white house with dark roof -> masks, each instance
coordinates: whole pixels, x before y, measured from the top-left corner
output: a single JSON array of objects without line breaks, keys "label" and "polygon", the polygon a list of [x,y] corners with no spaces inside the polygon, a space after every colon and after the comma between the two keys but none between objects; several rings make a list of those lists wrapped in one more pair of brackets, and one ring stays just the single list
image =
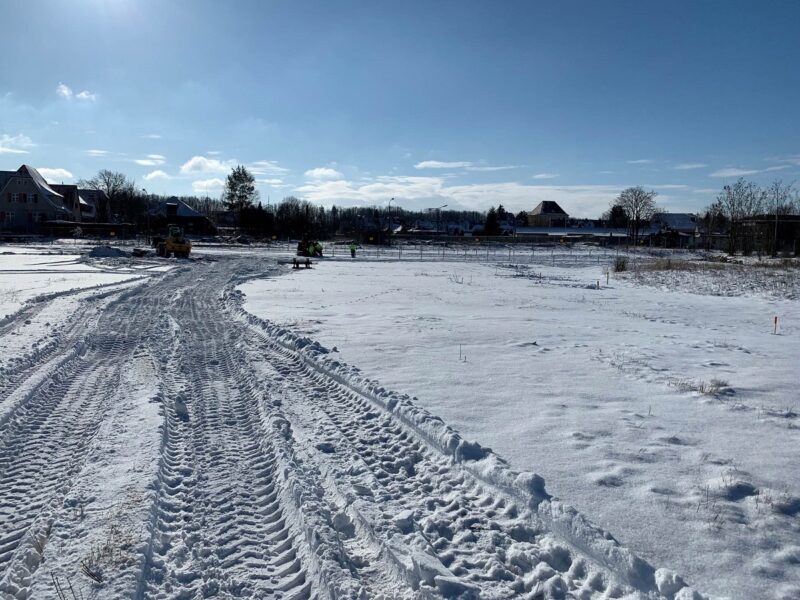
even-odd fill
[{"label": "white house with dark roof", "polygon": [[31,232],[36,230],[39,223],[47,221],[74,221],[74,213],[65,204],[64,196],[51,187],[36,169],[27,165],[23,165],[16,171],[0,171],[0,229],[21,232]]}]

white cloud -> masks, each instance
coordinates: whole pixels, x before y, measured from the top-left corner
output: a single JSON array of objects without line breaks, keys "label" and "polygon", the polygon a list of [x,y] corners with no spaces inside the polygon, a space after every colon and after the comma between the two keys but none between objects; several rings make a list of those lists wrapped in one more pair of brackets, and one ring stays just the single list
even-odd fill
[{"label": "white cloud", "polygon": [[692,190],[692,193],[699,194],[705,194],[718,192],[719,190],[712,188],[699,188]]},{"label": "white cloud", "polygon": [[267,185],[274,187],[285,187],[282,179],[278,178],[263,178],[259,179],[256,179],[256,183]]},{"label": "white cloud", "polygon": [[771,166],[764,169],[751,169],[731,167],[720,169],[710,174],[711,177],[721,178],[728,177],[739,177],[761,173],[776,171],[788,168],[788,165],[782,165],[780,166]]},{"label": "white cloud", "polygon": [[465,167],[465,170],[469,171],[480,172],[489,172],[509,170],[514,169],[523,168],[523,165],[511,165],[489,166],[476,166],[471,166]]},{"label": "white cloud", "polygon": [[289,169],[279,166],[276,161],[264,160],[259,160],[247,165],[248,170],[255,175],[278,174],[289,172]]},{"label": "white cloud", "polygon": [[49,183],[60,183],[66,180],[72,180],[74,176],[70,171],[62,168],[43,168],[37,168],[37,170]]},{"label": "white cloud", "polygon": [[208,194],[217,192],[221,192],[225,185],[225,181],[219,178],[212,178],[210,179],[192,181],[192,188],[195,193],[199,193]]},{"label": "white cloud", "polygon": [[0,136],[0,154],[27,154],[30,152],[25,149],[34,146],[30,138],[22,134],[14,136],[4,134]]},{"label": "white cloud", "polygon": [[343,179],[343,174],[333,168],[325,167],[318,167],[313,169],[307,170],[304,174],[306,178],[317,180]]},{"label": "white cloud", "polygon": [[71,99],[73,95],[72,89],[65,84],[60,82],[56,89],[56,93],[61,96],[67,99]]},{"label": "white cloud", "polygon": [[508,170],[522,168],[522,165],[500,165],[496,166],[483,164],[483,161],[476,163],[469,161],[443,161],[430,160],[420,162],[414,165],[414,169],[462,169],[473,172],[490,172]]},{"label": "white cloud", "polygon": [[234,161],[223,161],[216,159],[212,159],[202,156],[194,156],[180,167],[181,173],[226,173],[232,169],[235,165]]},{"label": "white cloud", "polygon": [[81,101],[97,101],[98,95],[87,90],[84,90],[75,94],[69,86],[61,82],[60,81],[56,89],[56,93],[60,96],[68,100],[70,100],[74,98]]},{"label": "white cloud", "polygon": [[207,153],[206,154],[214,156],[221,154],[221,152],[219,151],[207,151]]},{"label": "white cloud", "polygon": [[158,166],[164,164],[166,160],[164,156],[157,154],[149,154],[143,159],[136,159],[132,161],[139,165],[144,166]]},{"label": "white cloud", "polygon": [[78,100],[89,101],[96,101],[98,96],[94,93],[92,93],[86,90],[84,90],[75,95]]},{"label": "white cloud", "polygon": [[603,211],[625,186],[591,185],[556,186],[550,185],[526,185],[513,182],[484,184],[446,185],[447,179],[443,177],[381,176],[357,181],[331,180],[310,181],[294,190],[308,200],[326,205],[339,204],[371,205],[384,203],[391,196],[411,210],[446,204],[455,209],[486,211],[489,205],[501,203],[510,211],[531,210],[542,200],[555,200],[570,214],[577,217],[595,217]]},{"label": "white cloud", "polygon": [[91,149],[84,151],[88,156],[97,157],[103,157],[109,154],[109,152],[105,150],[97,149]]},{"label": "white cloud", "polygon": [[674,170],[690,170],[704,168],[709,165],[702,163],[681,163],[674,166]]},{"label": "white cloud", "polygon": [[629,164],[650,164],[654,162],[653,160],[649,159],[638,159],[634,160],[631,160],[625,161]]},{"label": "white cloud", "polygon": [[152,134],[147,134],[142,136],[142,138],[147,139],[160,139],[163,137],[159,134],[151,133]]},{"label": "white cloud", "polygon": [[722,168],[710,174],[711,177],[736,177],[755,174],[761,172],[756,169],[727,168]]},{"label": "white cloud", "polygon": [[472,167],[473,163],[469,161],[443,161],[429,160],[420,162],[414,165],[414,169],[437,169],[460,168]]},{"label": "white cloud", "polygon": [[558,174],[546,173],[540,173],[533,175],[532,179],[539,179],[537,180],[547,179],[551,179],[559,177],[559,175]]},{"label": "white cloud", "polygon": [[162,170],[154,170],[144,176],[144,179],[148,181],[160,179],[172,179],[167,173]]}]

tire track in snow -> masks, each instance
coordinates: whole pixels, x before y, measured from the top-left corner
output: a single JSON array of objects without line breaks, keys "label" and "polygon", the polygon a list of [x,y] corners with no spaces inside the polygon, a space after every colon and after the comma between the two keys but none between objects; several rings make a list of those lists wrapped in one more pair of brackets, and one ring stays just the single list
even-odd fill
[{"label": "tire track in snow", "polygon": [[221,595],[233,597],[276,597],[306,600],[312,596],[312,585],[297,549],[298,532],[289,523],[276,474],[277,461],[268,437],[260,430],[258,416],[259,386],[247,372],[247,358],[236,348],[238,329],[219,320],[218,290],[207,284],[181,295],[168,313],[176,340],[162,371],[167,387],[165,400],[166,433],[162,456],[156,515],[151,531],[152,547],[137,596],[145,598],[173,598]]},{"label": "tire track in snow", "polygon": [[[470,597],[502,598],[525,594],[570,592],[587,598],[622,593],[625,589],[597,567],[548,534],[541,522],[525,513],[521,507],[481,485],[464,470],[437,455],[392,417],[329,377],[308,367],[284,348],[268,347],[268,368],[274,366],[287,391],[284,403],[302,427],[313,432],[308,439],[322,439],[323,454],[337,464],[337,481],[344,496],[368,498],[357,517],[367,520],[377,542],[401,536],[415,562],[406,574],[410,587],[430,586],[446,597],[460,594]],[[349,492],[346,474],[355,472],[358,477]],[[369,510],[371,501],[378,501],[381,508]],[[432,558],[424,564],[419,555]],[[363,467],[370,477],[364,478]]]},{"label": "tire track in snow", "polygon": [[439,419],[412,405],[406,397],[391,393],[362,378],[354,370],[323,356],[327,351],[305,338],[301,338],[244,312],[237,291],[227,295],[231,316],[247,323],[261,342],[259,348],[266,358],[261,371],[275,382],[274,392],[280,399],[299,439],[318,448],[317,461],[328,465],[333,475],[327,480],[346,501],[345,510],[366,534],[362,543],[377,545],[371,553],[389,555],[410,586],[425,595],[493,598],[512,597],[572,597],[701,598],[669,569],[655,569],[620,546],[573,509],[550,497],[531,477],[511,471],[501,459],[477,445],[466,442]]},{"label": "tire track in snow", "polygon": [[76,349],[65,353],[56,372],[50,372],[51,362],[43,364],[44,377],[30,389],[23,389],[23,396],[0,428],[0,591],[23,599],[41,560],[54,516],[71,487],[73,478],[81,469],[93,436],[101,423],[120,381],[121,368],[141,337],[148,335],[139,322],[126,318],[132,306],[147,311],[149,304],[137,297],[130,303],[124,294],[99,318],[97,333],[83,341],[75,342]]}]

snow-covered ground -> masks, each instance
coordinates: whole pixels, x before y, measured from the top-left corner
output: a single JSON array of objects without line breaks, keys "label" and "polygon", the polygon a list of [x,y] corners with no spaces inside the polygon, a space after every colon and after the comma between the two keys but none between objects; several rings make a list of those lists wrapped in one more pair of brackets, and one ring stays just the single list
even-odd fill
[{"label": "snow-covered ground", "polygon": [[[38,247],[15,246],[0,260],[5,291],[23,287],[13,275],[53,276],[9,303],[10,316],[0,320],[0,598],[102,598],[463,598],[700,600],[679,574],[701,591],[738,598],[796,597],[798,560],[795,414],[789,353],[796,350],[797,304],[755,295],[722,298],[658,289],[625,279],[603,281],[603,268],[617,253],[600,250],[419,247],[362,253],[356,262],[339,255],[296,273],[287,266],[291,246],[201,249],[188,260],[139,258],[64,243]],[[779,335],[770,335],[773,313],[780,316]]]},{"label": "snow-covered ground", "polygon": [[[658,565],[672,567],[703,592],[734,598],[795,598],[800,596],[800,448],[797,356],[800,349],[800,302],[780,299],[780,286],[795,290],[797,270],[787,275],[761,269],[761,276],[739,267],[705,280],[702,271],[615,276],[605,274],[612,256],[581,250],[531,256],[517,250],[511,260],[497,252],[489,263],[475,263],[483,256],[406,256],[324,260],[312,270],[287,271],[285,276],[258,280],[242,285],[248,311],[337,351],[336,357],[387,388],[415,396],[414,403],[439,416],[466,436],[492,448],[516,469],[535,471],[544,477],[548,491],[568,501],[642,557]],[[779,317],[778,334],[773,336],[773,317]]]},{"label": "snow-covered ground", "polygon": [[81,255],[62,253],[74,251],[72,248],[33,248],[14,246],[0,246],[0,319],[20,309],[25,302],[43,295],[57,294],[82,289],[123,282],[136,277],[129,269],[87,264],[81,261]]}]

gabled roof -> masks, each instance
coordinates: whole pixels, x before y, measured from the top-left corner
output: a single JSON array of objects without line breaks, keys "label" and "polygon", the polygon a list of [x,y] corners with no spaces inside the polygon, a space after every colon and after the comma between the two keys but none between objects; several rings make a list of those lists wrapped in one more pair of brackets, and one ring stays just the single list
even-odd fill
[{"label": "gabled roof", "polygon": [[530,215],[562,215],[567,216],[567,213],[554,201],[542,201],[531,211]]},{"label": "gabled roof", "polygon": [[184,202],[178,199],[171,199],[161,203],[151,212],[151,215],[166,217],[173,206],[175,211],[174,215],[180,217],[199,218],[203,218],[202,214]]},{"label": "gabled roof", "polygon": [[31,177],[39,188],[46,193],[63,199],[63,196],[51,188],[47,182],[35,168],[23,164],[18,170],[17,173],[21,175],[27,175]]}]

